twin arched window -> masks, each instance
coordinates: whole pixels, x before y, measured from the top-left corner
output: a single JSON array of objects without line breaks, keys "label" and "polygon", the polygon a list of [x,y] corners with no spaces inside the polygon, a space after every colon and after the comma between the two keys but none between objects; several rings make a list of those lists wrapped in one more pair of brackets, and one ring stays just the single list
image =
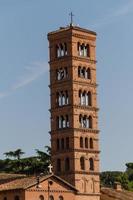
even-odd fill
[{"label": "twin arched window", "polygon": [[61,116],[57,117],[57,128],[61,129],[64,128],[68,128],[69,126],[69,119],[68,115],[64,115],[66,116]]},{"label": "twin arched window", "polygon": [[92,128],[92,118],[90,115],[89,117],[85,115],[84,116],[80,115],[79,117],[79,121],[81,128]]},{"label": "twin arched window", "polygon": [[66,139],[62,138],[63,139],[57,139],[56,143],[57,147],[57,150],[64,150],[64,148],[69,149],[69,137],[66,137]]},{"label": "twin arched window", "polygon": [[85,67],[83,67],[79,66],[78,69],[78,77],[87,79],[91,79],[91,73],[90,68],[85,69],[87,68]]},{"label": "twin arched window", "polygon": [[81,105],[90,106],[92,105],[92,101],[91,92],[89,91],[90,92],[83,91],[83,93],[80,89],[79,93],[80,103]]},{"label": "twin arched window", "polygon": [[65,43],[59,43],[61,44],[57,44],[56,47],[56,56],[57,58],[62,57],[67,55],[67,44]]},{"label": "twin arched window", "polygon": [[[70,169],[70,159],[67,157],[65,160],[65,171],[69,171]],[[57,159],[57,168],[56,166],[57,172],[61,172],[61,159]]]},{"label": "twin arched window", "polygon": [[61,80],[65,79],[66,77],[67,79],[68,74],[67,67],[63,68],[60,68],[56,70],[56,77],[58,81]]},{"label": "twin arched window", "polygon": [[[80,166],[81,170],[85,170],[85,157],[83,156],[81,157],[80,158]],[[89,169],[90,171],[94,171],[94,162],[93,158],[90,158],[89,161]]]},{"label": "twin arched window", "polygon": [[64,91],[64,93],[62,90],[61,92],[57,92],[56,95],[56,99],[58,106],[68,105],[69,101],[68,96],[68,91]]},{"label": "twin arched window", "polygon": [[77,47],[78,54],[79,56],[90,57],[90,48],[89,44],[82,43],[78,42]]}]

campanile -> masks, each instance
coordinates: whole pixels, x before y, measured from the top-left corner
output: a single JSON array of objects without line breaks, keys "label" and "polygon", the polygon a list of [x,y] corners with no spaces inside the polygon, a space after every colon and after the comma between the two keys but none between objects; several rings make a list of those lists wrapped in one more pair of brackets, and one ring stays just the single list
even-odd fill
[{"label": "campanile", "polygon": [[51,138],[53,173],[59,176],[76,187],[79,191],[75,199],[90,200],[100,200],[99,184],[100,186],[99,177],[99,142],[98,119],[97,94],[96,71],[96,33],[92,31],[75,26],[74,27],[71,23],[70,26],[60,28],[59,30],[48,33],[49,48],[50,81],[50,90],[51,106],[50,110],[51,114]]}]

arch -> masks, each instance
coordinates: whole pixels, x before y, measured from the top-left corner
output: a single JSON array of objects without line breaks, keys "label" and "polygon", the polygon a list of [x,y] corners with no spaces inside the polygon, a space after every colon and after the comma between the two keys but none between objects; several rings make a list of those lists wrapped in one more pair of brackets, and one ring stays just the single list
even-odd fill
[{"label": "arch", "polygon": [[92,171],[94,171],[94,163],[93,158],[90,158],[89,161],[89,169]]},{"label": "arch", "polygon": [[90,91],[89,91],[87,95],[88,97],[88,106],[92,106],[92,95]]},{"label": "arch", "polygon": [[57,159],[57,172],[61,172],[61,159]]},{"label": "arch", "polygon": [[67,158],[65,160],[65,171],[69,171],[70,169],[70,160],[71,159]]},{"label": "arch", "polygon": [[92,128],[93,127],[92,122],[93,122],[92,117],[93,116],[89,116],[88,120],[89,118],[89,128]]},{"label": "arch", "polygon": [[15,200],[19,200],[20,199],[18,195],[16,195],[14,199]]},{"label": "arch", "polygon": [[69,125],[69,118],[67,114],[66,116],[66,126],[68,129]]},{"label": "arch", "polygon": [[54,200],[54,199],[53,195],[50,195],[49,198],[49,200]]},{"label": "arch", "polygon": [[44,196],[42,195],[40,195],[39,198],[39,200],[44,200]]},{"label": "arch", "polygon": [[85,148],[88,148],[88,138],[86,136],[85,141]]},{"label": "arch", "polygon": [[62,138],[61,141],[61,148],[63,151],[64,147],[64,138]]},{"label": "arch", "polygon": [[87,78],[90,79],[91,79],[91,71],[89,67],[86,72],[87,72]]},{"label": "arch", "polygon": [[68,44],[64,43],[64,55],[67,55],[67,45]]},{"label": "arch", "polygon": [[81,77],[81,66],[78,66],[78,77]]},{"label": "arch", "polygon": [[69,137],[66,137],[66,149],[69,149]]},{"label": "arch", "polygon": [[94,139],[90,138],[90,143],[89,141],[90,145],[90,148],[93,149],[93,140]]},{"label": "arch", "polygon": [[80,137],[80,148],[83,148],[83,137]]},{"label": "arch", "polygon": [[85,170],[85,158],[82,156],[80,159],[80,164],[81,170]]},{"label": "arch", "polygon": [[59,139],[56,140],[56,145],[58,151],[60,148],[60,143]]},{"label": "arch", "polygon": [[66,89],[65,94],[65,104],[68,105],[69,104],[68,91]]},{"label": "arch", "polygon": [[60,195],[59,198],[59,200],[64,200],[63,196]]},{"label": "arch", "polygon": [[87,51],[87,55],[86,56],[90,57],[90,45],[88,43],[86,46]]}]

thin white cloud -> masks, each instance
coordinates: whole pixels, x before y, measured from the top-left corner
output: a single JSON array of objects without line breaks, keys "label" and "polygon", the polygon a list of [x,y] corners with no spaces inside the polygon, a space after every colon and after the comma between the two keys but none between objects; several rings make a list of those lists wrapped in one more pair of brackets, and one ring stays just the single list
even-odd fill
[{"label": "thin white cloud", "polygon": [[127,3],[123,5],[113,12],[103,18],[99,19],[96,23],[93,23],[92,28],[96,28],[109,24],[113,22],[117,19],[124,16],[129,14],[133,12],[133,0],[130,0],[126,2]]},{"label": "thin white cloud", "polygon": [[18,78],[16,82],[12,85],[11,86],[8,91],[0,92],[0,99],[10,95],[11,94],[15,91],[21,88],[26,86],[31,83],[37,79],[46,72],[48,71],[48,63],[44,62],[33,62],[35,63],[31,63],[31,64],[26,66],[25,68],[24,66],[24,74],[19,77]]},{"label": "thin white cloud", "polygon": [[24,75],[20,76],[17,81],[12,87],[12,90],[15,90],[25,86],[29,84],[35,80],[43,74],[48,70],[48,64],[44,62],[45,63],[36,62],[32,63],[32,64],[25,67],[25,71]]}]

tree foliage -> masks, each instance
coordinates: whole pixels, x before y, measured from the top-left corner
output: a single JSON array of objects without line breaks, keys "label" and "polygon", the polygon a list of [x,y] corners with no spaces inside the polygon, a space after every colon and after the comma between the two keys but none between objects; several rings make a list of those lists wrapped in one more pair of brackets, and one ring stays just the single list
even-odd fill
[{"label": "tree foliage", "polygon": [[50,147],[46,146],[46,148],[45,146],[46,152],[38,149],[34,150],[36,151],[36,156],[34,156],[22,158],[22,155],[26,154],[20,149],[18,149],[14,151],[5,152],[4,154],[6,157],[6,159],[2,160],[0,160],[0,172],[11,173],[26,174],[30,175],[35,174],[46,173],[48,168],[48,166],[50,162],[50,154],[51,150]]},{"label": "tree foliage", "polygon": [[101,181],[101,185],[104,186],[109,187],[113,187],[115,183],[116,182],[120,182],[122,186],[124,189],[133,191],[133,163],[126,163],[126,171],[124,172],[114,171],[110,171],[102,172],[100,175]]}]

